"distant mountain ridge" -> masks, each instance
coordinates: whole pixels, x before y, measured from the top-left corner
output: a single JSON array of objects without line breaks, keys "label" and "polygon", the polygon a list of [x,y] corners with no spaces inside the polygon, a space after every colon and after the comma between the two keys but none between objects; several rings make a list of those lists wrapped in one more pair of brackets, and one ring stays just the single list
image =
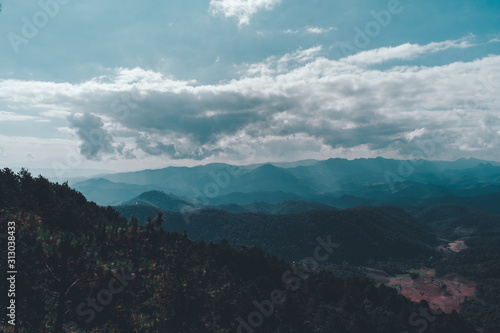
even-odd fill
[{"label": "distant mountain ridge", "polygon": [[236,213],[241,212],[261,212],[269,214],[286,214],[302,212],[312,210],[333,210],[337,208],[326,204],[315,202],[308,202],[300,201],[291,200],[278,203],[259,202],[255,202],[248,204],[240,205],[232,204],[218,205],[217,208],[230,212]]},{"label": "distant mountain ridge", "polygon": [[271,163],[247,166],[236,166],[225,164],[211,164],[189,168],[185,167],[170,167],[163,169],[113,174],[75,184],[74,188],[81,192],[88,198],[101,205],[115,205],[128,201],[142,193],[151,190],[163,191],[185,201],[202,203],[204,205],[249,204],[256,202],[278,203],[290,200],[321,203],[341,208],[353,207],[359,205],[412,205],[427,200],[449,198],[442,204],[455,204],[461,197],[500,196],[500,163],[482,161],[474,159],[463,159],[455,161],[423,161],[415,162],[380,158],[347,160],[338,158],[321,161],[308,161],[281,167]]},{"label": "distant mountain ridge", "polygon": [[134,216],[138,218],[140,222],[145,222],[147,217],[154,217],[159,212],[185,212],[189,213],[197,210],[213,208],[223,210],[231,213],[254,212],[259,212],[277,215],[295,213],[313,210],[331,210],[338,209],[330,205],[317,202],[309,202],[290,200],[277,203],[272,203],[263,201],[246,204],[237,204],[233,203],[211,206],[207,206],[173,197],[163,192],[157,191],[148,191],[128,201],[113,207],[118,211],[124,215],[130,217]]},{"label": "distant mountain ridge", "polygon": [[73,188],[77,189],[89,200],[101,205],[111,205],[118,204],[133,197],[150,190],[160,190],[155,184],[145,185],[140,185],[125,183],[119,183],[110,181],[104,178],[94,178],[92,179],[74,184]]},{"label": "distant mountain ridge", "polygon": [[151,191],[145,192],[134,198],[121,204],[122,206],[131,205],[137,205],[150,206],[158,208],[162,210],[179,211],[182,207],[187,206],[192,206],[192,203],[173,196],[169,195],[162,191],[153,190]]}]

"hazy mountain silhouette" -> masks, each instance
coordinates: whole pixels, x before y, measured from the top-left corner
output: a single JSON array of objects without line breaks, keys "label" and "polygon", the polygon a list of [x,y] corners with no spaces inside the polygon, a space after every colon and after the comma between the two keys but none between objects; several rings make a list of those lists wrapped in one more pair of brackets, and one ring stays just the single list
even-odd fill
[{"label": "hazy mountain silhouette", "polygon": [[104,206],[117,204],[129,199],[146,191],[159,189],[156,185],[152,184],[144,185],[137,185],[133,184],[112,182],[103,178],[97,178],[74,184],[73,187],[84,194],[89,201],[93,201]]},{"label": "hazy mountain silhouette", "polygon": [[137,205],[150,206],[164,210],[179,211],[185,206],[192,206],[192,203],[189,202],[171,195],[169,195],[162,191],[156,191],[155,190],[151,191],[145,192],[134,198],[121,204],[123,205]]},{"label": "hazy mountain silhouette", "polygon": [[[425,200],[434,200],[443,204],[463,204],[461,197],[475,197],[484,196],[497,197],[500,192],[500,167],[498,163],[481,161],[474,159],[462,159],[455,161],[404,161],[380,158],[347,160],[343,159],[331,159],[323,161],[310,161],[280,167],[270,163],[250,166],[233,166],[226,164],[212,164],[190,168],[184,167],[173,167],[157,170],[145,170],[136,172],[107,175],[99,179],[91,179],[75,184],[75,188],[91,199],[102,205],[115,204],[131,200],[142,192],[149,190],[161,190],[189,202],[201,202],[206,205],[247,204],[258,202],[278,203],[291,200],[310,202],[318,202],[340,208],[353,207],[359,205],[410,205],[425,204]],[[483,203],[481,209],[493,211]]]}]

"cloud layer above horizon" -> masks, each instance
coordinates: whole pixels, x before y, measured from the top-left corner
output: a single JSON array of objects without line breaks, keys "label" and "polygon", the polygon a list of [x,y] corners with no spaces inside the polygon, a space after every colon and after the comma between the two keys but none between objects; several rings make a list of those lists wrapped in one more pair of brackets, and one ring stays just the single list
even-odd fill
[{"label": "cloud layer above horizon", "polygon": [[[500,146],[500,54],[490,51],[500,45],[497,39],[468,33],[453,39],[433,40],[426,43],[409,42],[360,48],[353,39],[351,52],[335,56],[344,44],[328,44],[318,39],[315,44],[265,56],[253,61],[246,59],[225,64],[226,78],[212,82],[194,75],[175,75],[169,72],[169,59],[162,65],[121,66],[102,68],[101,73],[87,79],[68,81],[1,77],[0,82],[0,152],[13,163],[42,158],[30,150],[25,156],[13,154],[17,143],[25,149],[28,141],[38,138],[40,151],[47,150],[46,157],[68,163],[68,146],[75,150],[85,164],[112,168],[113,163],[136,165],[141,161],[168,161],[189,165],[216,161],[234,163],[338,157],[354,158],[379,156],[401,158],[457,159],[463,156],[494,160]],[[210,0],[207,12],[210,20],[235,19],[236,34],[244,34],[259,13],[279,11],[286,4],[276,0]],[[338,31],[337,25],[304,25],[278,29],[283,36],[317,36],[323,38]],[[425,143],[431,141],[435,149],[426,152]],[[218,56],[210,66],[223,66]]]}]

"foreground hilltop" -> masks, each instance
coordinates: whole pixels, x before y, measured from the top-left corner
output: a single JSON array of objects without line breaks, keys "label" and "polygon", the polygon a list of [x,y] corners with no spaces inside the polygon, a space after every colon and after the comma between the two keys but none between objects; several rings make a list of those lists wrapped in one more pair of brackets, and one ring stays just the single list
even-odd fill
[{"label": "foreground hilltop", "polygon": [[[186,235],[164,231],[160,227],[163,221],[161,215],[144,226],[139,226],[136,219],[126,220],[111,208],[103,208],[89,202],[79,193],[62,184],[54,184],[41,177],[33,178],[25,171],[15,174],[6,169],[0,172],[0,232],[6,232],[7,221],[16,221],[18,273],[16,285],[17,325],[19,331],[36,332],[94,332],[255,332],[323,332],[417,332],[425,326],[432,332],[475,332],[474,328],[455,313],[449,315],[431,312],[426,303],[418,304],[410,302],[391,288],[374,286],[367,280],[339,278],[330,273],[309,271],[266,255],[257,248],[232,249],[225,240],[218,244],[191,241]],[[0,286],[4,293],[7,279],[2,279]],[[2,326],[4,332],[14,332],[12,328]],[[2,251],[1,264],[6,262]],[[7,306],[3,297],[0,306]]]}]

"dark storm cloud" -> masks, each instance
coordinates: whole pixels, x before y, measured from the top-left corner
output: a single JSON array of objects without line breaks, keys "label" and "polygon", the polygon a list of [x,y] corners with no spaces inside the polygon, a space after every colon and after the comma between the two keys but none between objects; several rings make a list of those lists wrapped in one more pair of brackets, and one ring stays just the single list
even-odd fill
[{"label": "dark storm cloud", "polygon": [[122,119],[118,116],[113,117],[128,128],[160,134],[176,133],[182,136],[187,136],[201,144],[212,143],[219,136],[233,134],[247,124],[265,120],[270,116],[271,112],[268,108],[268,101],[261,98],[254,98],[231,92],[218,94],[208,93],[197,95],[186,93],[177,94],[171,93],[161,93],[153,92],[141,101],[137,101],[135,106],[131,107],[128,117]]},{"label": "dark storm cloud", "polygon": [[[430,44],[426,46],[415,45],[362,52],[355,57],[331,60],[319,56],[320,47],[297,51],[278,58],[271,57],[260,63],[242,66],[239,79],[212,85],[201,85],[193,81],[182,81],[140,68],[129,69],[119,68],[105,81],[98,78],[79,85],[17,82],[2,86],[0,97],[17,101],[32,100],[31,105],[46,109],[53,105],[85,116],[69,116],[69,123],[83,142],[81,154],[94,159],[107,154],[118,154],[128,158],[147,156],[165,156],[169,158],[201,160],[210,157],[232,158],[245,149],[256,151],[254,155],[277,156],[306,152],[330,152],[348,150],[355,153],[359,149],[377,154],[386,151],[396,152],[402,157],[414,150],[415,140],[438,130],[444,132],[450,140],[442,143],[442,152],[458,155],[480,150],[485,154],[500,146],[496,116],[500,101],[497,92],[499,87],[500,57],[496,56],[432,67],[388,66],[384,69],[370,67],[375,61],[372,57],[380,56],[385,59],[404,59],[413,52],[419,54],[439,49],[440,45]],[[89,129],[93,129],[93,135],[101,140],[89,140]],[[460,45],[452,41],[442,45]]]},{"label": "dark storm cloud", "polygon": [[87,158],[93,160],[97,160],[104,154],[110,154],[114,152],[113,143],[113,139],[106,130],[100,117],[87,113],[81,115],[77,115],[73,114],[68,116],[67,119],[71,128],[75,129],[78,137],[82,142],[80,146],[80,153]]}]

